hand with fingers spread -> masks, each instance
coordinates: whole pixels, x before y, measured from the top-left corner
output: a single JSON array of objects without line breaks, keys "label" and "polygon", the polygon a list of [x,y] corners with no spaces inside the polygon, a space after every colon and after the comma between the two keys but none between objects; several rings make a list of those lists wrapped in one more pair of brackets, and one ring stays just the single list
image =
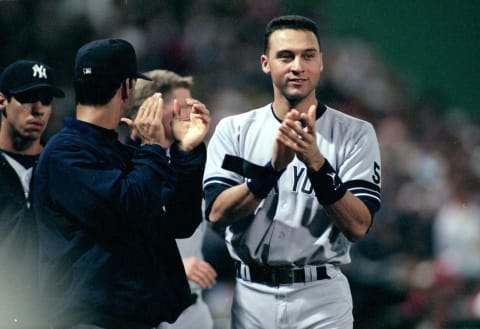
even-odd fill
[{"label": "hand with fingers spread", "polygon": [[316,143],[315,125],[316,117],[316,105],[311,105],[307,113],[301,113],[294,109],[290,110],[286,115],[279,129],[279,133],[277,137],[277,143],[279,143],[295,154],[296,154],[299,159],[306,164],[309,169],[317,170],[324,164],[324,158],[320,152]]},{"label": "hand with fingers spread", "polygon": [[163,99],[161,93],[157,93],[146,99],[139,109],[138,113],[133,121],[127,118],[122,118],[121,121],[127,124],[131,131],[131,138],[140,140],[142,145],[149,144],[157,144],[165,148],[169,147],[169,144],[165,136],[165,132],[162,121],[163,113]]},{"label": "hand with fingers spread", "polygon": [[194,282],[203,289],[211,288],[216,282],[217,273],[209,263],[201,259],[194,257],[189,257],[187,258],[183,258],[183,262],[187,278],[189,280]]},{"label": "hand with fingers spread", "polygon": [[186,99],[187,106],[191,108],[189,116],[181,115],[181,110],[177,101],[175,101],[174,110],[174,115],[172,121],[172,129],[175,140],[178,142],[179,148],[185,151],[189,151],[195,148],[203,141],[209,130],[211,120],[209,112],[205,105],[197,100],[190,98]]}]

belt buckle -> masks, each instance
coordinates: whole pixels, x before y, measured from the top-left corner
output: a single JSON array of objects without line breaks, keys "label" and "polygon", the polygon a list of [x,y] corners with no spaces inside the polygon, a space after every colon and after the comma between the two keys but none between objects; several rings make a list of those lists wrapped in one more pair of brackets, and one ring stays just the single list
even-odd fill
[{"label": "belt buckle", "polygon": [[276,270],[272,270],[271,275],[272,283],[277,286],[281,284],[291,284],[295,283],[295,274],[293,270],[291,269],[274,269]]},{"label": "belt buckle", "polygon": [[297,283],[295,281],[295,270],[293,269],[288,269],[287,273],[288,279],[290,281],[290,285],[291,284]]},{"label": "belt buckle", "polygon": [[277,271],[276,271],[272,269],[270,272],[270,278],[273,286],[278,285],[277,280],[278,282],[277,277],[278,279]]}]

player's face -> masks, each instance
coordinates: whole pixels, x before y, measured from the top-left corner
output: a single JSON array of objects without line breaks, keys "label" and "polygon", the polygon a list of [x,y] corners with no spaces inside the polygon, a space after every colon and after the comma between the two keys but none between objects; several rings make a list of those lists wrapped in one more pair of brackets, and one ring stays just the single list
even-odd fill
[{"label": "player's face", "polygon": [[165,105],[163,115],[163,123],[165,131],[165,135],[168,140],[172,142],[174,141],[174,139],[171,125],[173,116],[174,108],[174,99],[177,99],[179,105],[182,113],[186,111],[188,107],[186,103],[186,99],[191,97],[191,93],[189,89],[181,87],[172,89],[172,90],[167,103]]},{"label": "player's face", "polygon": [[318,41],[314,33],[304,30],[285,29],[275,31],[270,35],[268,52],[261,57],[262,68],[265,73],[270,75],[273,83],[275,97],[284,97],[291,103],[298,103],[307,98],[315,98],[315,89],[319,81],[323,66],[322,54],[321,54]]},{"label": "player's face", "polygon": [[2,111],[2,127],[6,124],[5,128],[7,129],[9,135],[14,139],[30,140],[34,141],[39,139],[46,128],[51,114],[52,108],[51,103],[53,98],[50,94],[36,90],[30,91],[11,97],[10,102],[2,93],[0,100]]}]

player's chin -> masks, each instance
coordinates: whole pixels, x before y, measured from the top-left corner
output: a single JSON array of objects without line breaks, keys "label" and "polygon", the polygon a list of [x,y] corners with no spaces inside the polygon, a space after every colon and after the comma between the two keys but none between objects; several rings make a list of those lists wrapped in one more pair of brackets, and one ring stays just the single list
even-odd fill
[{"label": "player's chin", "polygon": [[305,93],[295,92],[291,92],[285,94],[286,99],[292,104],[296,104],[300,102],[304,99],[306,98],[306,97]]},{"label": "player's chin", "polygon": [[45,129],[29,129],[22,134],[23,140],[28,140],[32,141],[36,140],[40,138],[44,130]]},{"label": "player's chin", "polygon": [[286,96],[287,94],[287,98],[293,98],[302,99],[306,97],[309,93],[310,91],[311,90],[305,87],[307,86],[302,86],[304,87],[293,87],[287,88],[285,91]]}]

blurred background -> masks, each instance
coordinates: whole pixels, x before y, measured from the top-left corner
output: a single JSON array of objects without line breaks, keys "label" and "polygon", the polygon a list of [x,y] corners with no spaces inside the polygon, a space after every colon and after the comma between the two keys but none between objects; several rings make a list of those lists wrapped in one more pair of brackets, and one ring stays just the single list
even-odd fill
[{"label": "blurred background", "polygon": [[[207,104],[213,118],[213,128],[220,118],[266,104],[272,100],[271,81],[261,72],[260,59],[265,24],[274,16],[282,14],[303,14],[315,20],[320,26],[325,67],[318,93],[320,101],[344,112],[368,120],[375,126],[382,153],[382,206],[367,237],[352,247],[352,263],[344,268],[352,287],[356,329],[413,329],[480,328],[480,114],[479,80],[480,36],[480,1],[472,0],[375,1],[333,0],[187,0],[165,1],[121,0],[0,0],[0,68],[22,57],[40,59],[54,67],[67,97],[54,103],[54,114],[46,135],[45,141],[61,128],[63,117],[74,115],[75,102],[71,84],[75,52],[83,44],[97,38],[120,37],[128,40],[135,46],[141,71],[162,68],[193,76],[195,80],[193,95]],[[219,272],[219,281],[205,295],[215,319],[217,329],[228,329],[233,279],[233,267],[220,236],[211,229],[205,238],[204,255]]]}]

